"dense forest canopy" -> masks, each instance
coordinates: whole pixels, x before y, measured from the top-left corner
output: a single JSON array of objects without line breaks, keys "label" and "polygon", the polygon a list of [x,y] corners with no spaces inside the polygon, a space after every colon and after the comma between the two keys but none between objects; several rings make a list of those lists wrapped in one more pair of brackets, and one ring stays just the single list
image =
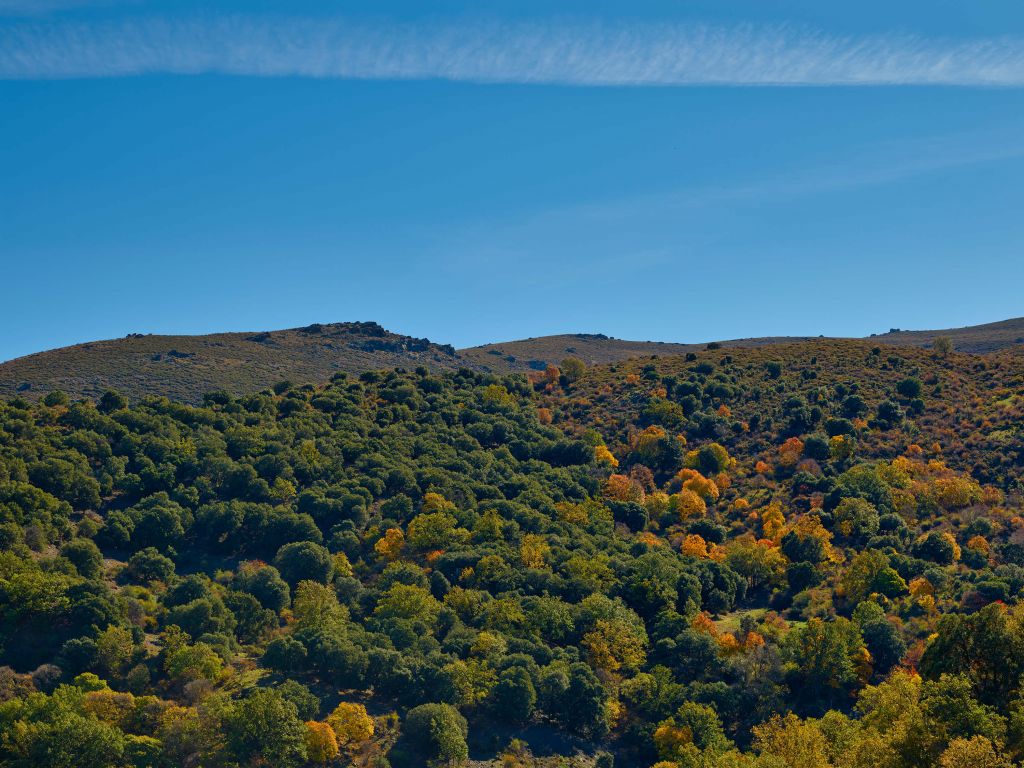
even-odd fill
[{"label": "dense forest canopy", "polygon": [[60,392],[0,402],[0,761],[11,766],[421,766],[497,760],[500,765],[812,767],[1006,766],[1024,756],[1024,611],[1018,606],[1024,585],[1024,357],[1012,351],[983,356],[872,346],[870,342],[823,341],[752,349],[718,349],[590,367],[573,358],[530,376],[396,370],[337,375],[324,386],[287,384],[243,397],[210,392],[199,407],[156,397],[129,400],[115,391],[74,403]]}]

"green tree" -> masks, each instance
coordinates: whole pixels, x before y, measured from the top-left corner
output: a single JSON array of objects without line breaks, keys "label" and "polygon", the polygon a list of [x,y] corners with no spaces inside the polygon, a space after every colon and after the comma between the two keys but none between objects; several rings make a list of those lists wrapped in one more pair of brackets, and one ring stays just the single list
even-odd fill
[{"label": "green tree", "polygon": [[861,498],[852,497],[842,499],[834,512],[836,524],[842,534],[847,537],[862,538],[874,535],[879,529],[880,519],[877,509],[869,502]]},{"label": "green tree", "polygon": [[242,571],[236,578],[237,588],[250,593],[266,608],[278,612],[289,605],[291,597],[288,583],[282,579],[277,569],[271,566],[263,566],[256,569]]},{"label": "green tree", "polygon": [[223,719],[224,751],[228,759],[243,765],[265,765],[285,768],[302,765],[306,759],[306,730],[298,715],[296,705],[275,690],[258,689],[245,698],[233,705],[226,713]]},{"label": "green tree", "polygon": [[137,518],[131,538],[133,548],[140,549],[152,547],[163,551],[169,546],[175,546],[180,543],[192,522],[192,514],[179,504],[171,500],[165,492],[160,492],[143,500],[130,511]]},{"label": "green tree", "polygon": [[452,706],[444,703],[428,703],[412,708],[407,714],[402,726],[402,734],[419,754],[430,761],[435,761],[440,764],[460,764],[468,760],[468,748],[466,740],[468,728],[465,718]]},{"label": "green tree", "polygon": [[348,611],[340,604],[333,588],[314,581],[301,581],[297,586],[292,610],[297,622],[299,629],[311,629],[335,635],[342,633],[348,618]]},{"label": "green tree", "polygon": [[133,554],[129,560],[124,573],[126,577],[132,581],[139,582],[161,581],[167,583],[173,577],[175,570],[174,562],[162,554],[155,547],[148,547]]},{"label": "green tree", "polygon": [[804,627],[792,631],[786,639],[786,654],[793,664],[791,685],[795,691],[799,691],[798,697],[811,706],[828,706],[843,699],[856,683],[858,671],[855,662],[855,654],[863,645],[857,626],[846,619],[840,618],[827,622],[817,618],[811,618]]},{"label": "green tree", "polygon": [[562,375],[568,382],[572,383],[577,381],[583,376],[586,371],[586,365],[580,358],[571,356],[562,360],[560,364],[560,370]]},{"label": "green tree", "polygon": [[966,675],[981,702],[991,705],[1001,705],[1010,700],[1019,683],[1024,666],[1024,637],[1017,621],[1008,615],[1005,606],[991,603],[972,615],[947,614],[940,619],[936,633],[929,643],[921,659],[920,668],[923,676],[936,681],[943,674]]},{"label": "green tree", "polygon": [[60,554],[71,562],[83,577],[89,579],[94,579],[100,576],[103,570],[103,556],[96,544],[89,539],[75,538],[61,547]]},{"label": "green tree", "polygon": [[323,546],[307,541],[284,544],[278,551],[273,562],[284,580],[293,587],[301,581],[307,580],[325,583],[329,580],[332,569],[332,559],[329,551]]},{"label": "green tree", "polygon": [[67,710],[58,710],[53,719],[38,725],[31,736],[24,764],[37,768],[107,768],[119,764],[125,749],[125,738],[122,732],[115,727]]},{"label": "green tree", "polygon": [[528,721],[533,712],[538,697],[529,673],[525,668],[518,666],[507,668],[499,677],[491,693],[494,710],[498,717],[520,723]]},{"label": "green tree", "polygon": [[109,413],[127,408],[128,404],[128,399],[122,394],[114,390],[107,390],[100,398],[97,404],[97,409],[103,413]]}]

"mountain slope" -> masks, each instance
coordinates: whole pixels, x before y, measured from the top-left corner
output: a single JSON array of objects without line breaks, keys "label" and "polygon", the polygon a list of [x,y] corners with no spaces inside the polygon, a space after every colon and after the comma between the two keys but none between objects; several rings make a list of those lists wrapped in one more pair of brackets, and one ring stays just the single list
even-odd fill
[{"label": "mountain slope", "polygon": [[973,353],[988,353],[1016,345],[1024,344],[1024,318],[1016,318],[1008,320],[968,327],[940,330],[905,331],[897,329],[884,334],[872,335],[872,340],[892,345],[929,347],[939,335],[948,337],[957,351]]},{"label": "mountain slope", "polygon": [[301,383],[327,380],[337,371],[356,372],[381,368],[426,366],[435,370],[451,370],[463,365],[451,347],[388,332],[377,324],[356,322],[307,326],[303,328],[254,333],[224,333],[196,336],[133,335],[120,339],[86,343],[26,356],[0,365],[0,396],[22,395],[39,396],[57,388],[74,397],[94,397],[113,387],[134,399],[151,393],[194,404],[208,391],[223,390],[236,394],[255,392],[286,379]]},{"label": "mountain slope", "polygon": [[[682,355],[705,349],[706,343],[680,343],[624,340],[599,334],[579,333],[548,336],[484,345],[458,351],[462,358],[483,368],[496,371],[543,370],[549,364],[557,365],[568,356],[577,357],[589,365],[616,362],[633,358],[655,356],[665,357]],[[717,342],[723,347],[756,347],[788,342],[806,341],[816,337],[757,337]]]},{"label": "mountain slope", "polygon": [[[239,397],[217,396],[194,408],[155,398],[134,403],[0,400],[0,766],[254,765],[527,768],[638,766],[901,765],[887,758],[911,747],[921,768],[1019,765],[1024,749],[1018,736],[1024,657],[1024,347],[983,356],[881,346],[868,340],[819,340],[626,361],[528,377],[392,370]],[[814,758],[792,761],[810,742]],[[860,762],[826,760],[845,751]]]},{"label": "mountain slope", "polygon": [[[563,334],[490,344],[456,351],[453,347],[389,332],[374,322],[329,324],[259,333],[223,333],[195,336],[130,335],[121,339],[91,342],[34,354],[0,364],[0,396],[24,395],[35,398],[57,388],[74,398],[95,397],[111,387],[133,398],[154,394],[190,403],[199,403],[204,393],[221,389],[237,395],[262,390],[286,378],[298,383],[322,382],[338,371],[357,373],[377,369],[424,366],[435,371],[463,368],[486,372],[503,373],[541,370],[574,355],[590,365],[650,356],[667,357],[702,351],[708,344],[619,340],[602,334]],[[893,331],[868,338],[874,344],[930,348],[937,336],[948,336],[957,352],[988,353],[1024,343],[1024,317],[985,325],[954,329],[922,331]],[[821,339],[821,337],[757,337],[716,342],[724,348],[751,348]]]},{"label": "mountain slope", "polygon": [[[578,357],[589,365],[619,361],[636,357],[680,355],[705,349],[706,343],[676,343],[622,340],[600,334],[564,334],[489,344],[458,351],[460,355],[478,365],[496,371],[542,369],[548,364],[557,364],[568,355]],[[893,330],[887,333],[870,335],[867,340],[882,344],[930,348],[937,337],[948,337],[956,351],[971,353],[989,353],[1024,343],[1024,318],[1017,318],[988,324],[949,329],[913,331]],[[811,340],[824,337],[806,336],[785,337],[775,336],[717,341],[721,346],[750,348]]]}]

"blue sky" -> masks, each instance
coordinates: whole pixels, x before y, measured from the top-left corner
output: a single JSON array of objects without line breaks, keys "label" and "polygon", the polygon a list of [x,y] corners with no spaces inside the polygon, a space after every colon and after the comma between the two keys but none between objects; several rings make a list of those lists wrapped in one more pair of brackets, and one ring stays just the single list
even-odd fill
[{"label": "blue sky", "polygon": [[559,332],[601,332],[624,338],[690,341],[774,334],[862,335],[889,329],[957,326],[1024,315],[1024,188],[1024,9],[1019,2],[629,2],[268,2],[0,0],[0,324],[0,360],[60,345],[135,332],[178,333],[265,329],[357,319],[460,346]]}]

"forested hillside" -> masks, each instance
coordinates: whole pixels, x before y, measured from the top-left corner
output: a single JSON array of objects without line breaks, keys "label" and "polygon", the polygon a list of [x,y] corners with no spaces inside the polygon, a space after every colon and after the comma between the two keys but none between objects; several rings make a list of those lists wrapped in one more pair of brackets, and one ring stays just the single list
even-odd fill
[{"label": "forested hillside", "polygon": [[0,403],[0,761],[11,766],[406,766],[439,765],[813,768],[1006,766],[1024,757],[1024,499],[1024,356],[1012,350],[981,356],[845,341],[816,341],[752,348],[710,349],[590,367],[574,357],[525,376],[420,368],[336,375],[324,385],[281,384],[253,394],[208,393],[199,405],[111,392],[75,402],[59,392]]}]

